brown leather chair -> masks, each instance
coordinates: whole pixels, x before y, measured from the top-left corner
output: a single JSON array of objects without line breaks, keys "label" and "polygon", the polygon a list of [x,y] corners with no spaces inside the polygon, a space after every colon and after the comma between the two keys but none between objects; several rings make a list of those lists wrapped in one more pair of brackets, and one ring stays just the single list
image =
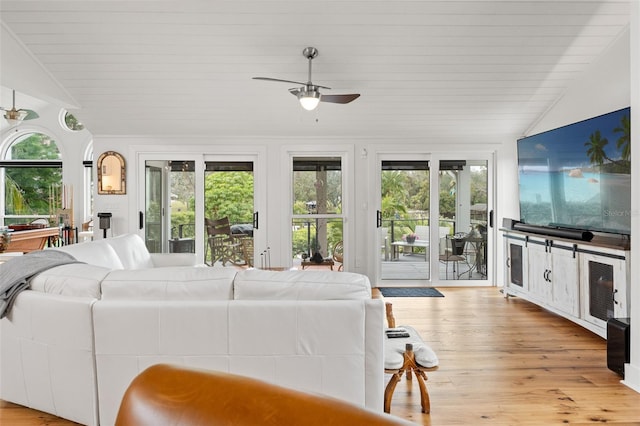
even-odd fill
[{"label": "brown leather chair", "polygon": [[250,378],[221,372],[201,370],[163,364],[159,364],[148,368],[132,381],[123,398],[116,421],[116,426],[211,425],[275,425],[279,426],[288,425],[323,426],[328,425],[406,425],[413,424],[391,415],[378,413],[329,397],[303,393]]}]

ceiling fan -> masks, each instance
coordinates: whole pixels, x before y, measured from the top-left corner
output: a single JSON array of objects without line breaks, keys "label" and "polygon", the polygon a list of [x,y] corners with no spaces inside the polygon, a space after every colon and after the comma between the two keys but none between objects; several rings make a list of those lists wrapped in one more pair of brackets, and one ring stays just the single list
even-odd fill
[{"label": "ceiling fan", "polygon": [[15,106],[15,89],[12,92],[13,101],[13,105],[11,109],[0,107],[0,110],[4,111],[4,118],[8,121],[11,126],[16,125],[24,120],[28,120],[38,118],[39,116],[35,111],[26,109],[21,109],[17,110]]},{"label": "ceiling fan", "polygon": [[260,80],[280,82],[291,83],[302,85],[302,87],[289,89],[289,92],[298,98],[303,108],[307,110],[312,110],[316,108],[319,102],[325,102],[343,104],[349,103],[358,98],[361,94],[349,94],[327,95],[321,94],[319,89],[325,89],[330,90],[329,87],[313,84],[311,79],[312,69],[312,60],[318,56],[318,50],[313,47],[306,47],[302,53],[304,57],[308,59],[308,80],[306,83],[288,80],[279,79],[264,77],[253,77],[253,79]]}]

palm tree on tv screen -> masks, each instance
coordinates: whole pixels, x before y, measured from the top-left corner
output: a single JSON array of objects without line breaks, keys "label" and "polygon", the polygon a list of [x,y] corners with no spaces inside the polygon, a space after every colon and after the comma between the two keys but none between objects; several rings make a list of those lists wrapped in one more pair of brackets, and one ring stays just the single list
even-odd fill
[{"label": "palm tree on tv screen", "polygon": [[620,126],[614,128],[614,133],[623,133],[618,139],[616,145],[619,150],[621,150],[622,160],[630,160],[630,121],[629,117],[625,115],[621,117],[621,121]]},{"label": "palm tree on tv screen", "polygon": [[597,130],[591,134],[588,141],[584,145],[588,147],[587,154],[591,162],[595,164],[602,165],[605,159],[610,160],[606,155],[604,148],[608,143],[608,139],[602,137],[600,132],[601,131]]}]

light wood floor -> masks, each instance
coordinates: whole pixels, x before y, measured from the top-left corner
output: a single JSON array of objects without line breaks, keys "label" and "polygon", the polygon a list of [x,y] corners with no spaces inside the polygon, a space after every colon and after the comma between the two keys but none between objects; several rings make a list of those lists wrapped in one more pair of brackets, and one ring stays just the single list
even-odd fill
[{"label": "light wood floor", "polygon": [[[423,425],[592,425],[597,424],[640,425],[640,394],[619,383],[620,378],[606,367],[606,342],[598,336],[574,324],[518,298],[504,299],[496,288],[443,288],[444,298],[386,298],[393,303],[397,325],[412,325],[435,350],[440,360],[439,370],[430,373],[427,384],[431,399],[432,413],[428,415],[421,413],[418,385],[403,379],[396,388],[390,413]],[[50,425],[54,426],[75,424],[45,414],[0,401],[0,424],[16,426]]]}]

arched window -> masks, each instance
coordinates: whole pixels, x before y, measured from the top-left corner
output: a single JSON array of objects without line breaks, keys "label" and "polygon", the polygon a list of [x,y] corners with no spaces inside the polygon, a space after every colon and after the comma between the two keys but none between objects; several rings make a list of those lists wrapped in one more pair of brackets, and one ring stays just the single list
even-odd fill
[{"label": "arched window", "polygon": [[68,130],[75,131],[79,131],[84,129],[85,128],[83,124],[72,114],[68,112],[65,112],[64,117],[64,128],[65,126]]},{"label": "arched window", "polygon": [[3,220],[4,225],[23,223],[28,223],[40,218],[50,219],[55,217],[57,210],[61,207],[62,195],[62,161],[60,152],[55,142],[47,135],[40,133],[29,133],[20,136],[14,140],[8,148],[0,164],[0,181],[2,182]]}]

